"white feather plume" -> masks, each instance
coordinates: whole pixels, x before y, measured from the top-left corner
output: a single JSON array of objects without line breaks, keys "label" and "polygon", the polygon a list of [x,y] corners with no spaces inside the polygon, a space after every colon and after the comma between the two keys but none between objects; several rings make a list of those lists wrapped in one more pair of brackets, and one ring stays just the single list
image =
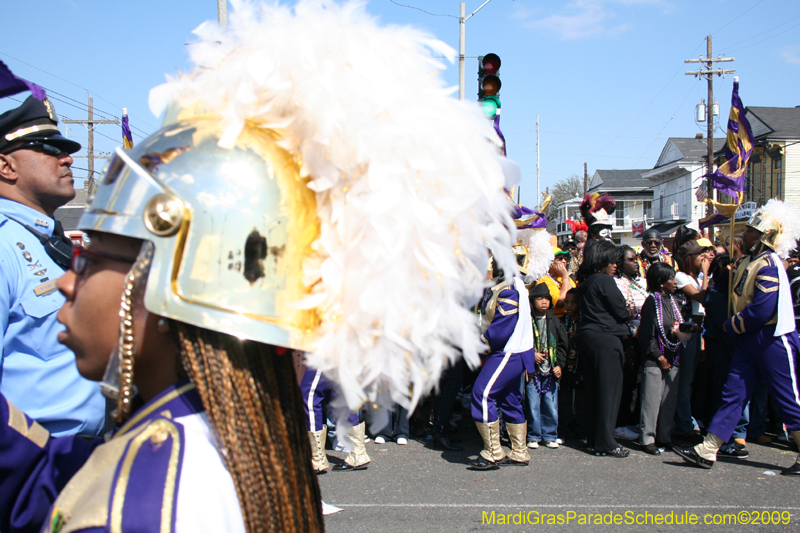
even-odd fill
[{"label": "white feather plume", "polygon": [[[520,243],[526,247],[528,256],[527,274],[531,277],[533,281],[537,281],[543,277],[548,271],[554,259],[553,249],[551,243],[551,235],[544,229],[524,229],[518,231],[517,235]],[[525,283],[529,283],[527,279]]]},{"label": "white feather plume", "polygon": [[778,256],[784,259],[788,258],[791,252],[797,245],[797,240],[800,239],[800,216],[796,210],[789,204],[777,199],[770,199],[760,210],[760,216],[765,219],[774,221],[781,227],[781,231],[776,242],[776,252]]},{"label": "white feather plume", "polygon": [[350,410],[368,401],[386,405],[390,399],[410,408],[437,382],[444,367],[462,354],[470,364],[477,365],[482,348],[475,318],[469,309],[483,294],[488,245],[502,268],[515,271],[511,245],[516,239],[509,203],[502,189],[505,178],[500,160],[491,142],[497,136],[476,105],[455,100],[436,72],[444,67],[434,56],[455,56],[452,48],[410,27],[380,27],[359,2],[340,4],[325,0],[301,0],[293,9],[273,3],[233,0],[227,31],[208,21],[194,31],[201,41],[188,47],[194,69],[152,90],[150,98],[151,108],[156,115],[172,102],[185,109],[196,104],[221,116],[224,129],[219,145],[232,146],[244,125],[281,131],[281,145],[295,156],[316,195],[321,234],[314,247],[319,256],[306,261],[303,272],[323,318],[316,344],[307,361],[336,382]]}]

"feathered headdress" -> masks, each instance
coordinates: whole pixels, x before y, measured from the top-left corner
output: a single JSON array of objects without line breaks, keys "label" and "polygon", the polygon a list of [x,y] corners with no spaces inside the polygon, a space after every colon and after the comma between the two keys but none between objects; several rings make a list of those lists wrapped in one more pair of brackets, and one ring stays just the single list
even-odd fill
[{"label": "feathered headdress", "polygon": [[752,227],[763,233],[761,241],[774,250],[780,257],[785,259],[789,257],[791,252],[797,245],[797,241],[800,237],[800,215],[791,205],[776,199],[771,199],[753,215],[747,225]]},{"label": "feathered headdress", "polygon": [[594,192],[586,195],[580,205],[579,209],[588,227],[594,224],[610,225],[610,215],[612,215],[616,207],[615,199],[609,194],[602,194]]},{"label": "feathered headdress", "polygon": [[544,197],[541,211],[536,211],[521,205],[516,205],[516,210],[514,214],[515,222],[518,229],[518,240],[515,250],[524,250],[525,259],[521,269],[525,276],[525,283],[529,284],[539,279],[547,273],[554,258],[550,242],[551,236],[546,230],[548,218],[544,215],[547,211],[552,199],[549,194],[542,193]]},{"label": "feathered headdress", "polygon": [[188,47],[194,69],[151,91],[150,104],[156,115],[169,106],[177,117],[206,114],[221,117],[220,146],[232,146],[245,127],[261,129],[291,154],[315,196],[319,235],[301,269],[310,295],[293,305],[316,309],[320,318],[306,361],[336,382],[349,409],[356,409],[365,402],[387,405],[393,401],[410,408],[438,381],[442,369],[462,354],[470,364],[478,364],[482,345],[476,320],[469,309],[482,295],[489,247],[500,266],[510,273],[516,269],[511,247],[516,240],[502,164],[490,140],[500,141],[477,107],[455,100],[436,72],[444,67],[435,56],[454,57],[452,48],[410,27],[380,27],[359,3],[338,4],[327,0],[301,0],[292,8],[244,0],[233,0],[228,30],[208,21],[194,31],[201,41]]},{"label": "feathered headdress", "polygon": [[566,220],[565,223],[570,226],[573,235],[580,231],[588,231],[588,225],[583,221]]}]

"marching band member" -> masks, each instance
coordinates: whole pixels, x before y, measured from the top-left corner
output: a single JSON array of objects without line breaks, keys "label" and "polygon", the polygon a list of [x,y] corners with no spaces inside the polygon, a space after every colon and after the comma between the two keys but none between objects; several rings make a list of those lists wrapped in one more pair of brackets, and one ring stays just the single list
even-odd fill
[{"label": "marching band member", "polygon": [[[800,342],[796,329],[788,278],[781,260],[789,256],[800,234],[799,215],[793,208],[779,200],[772,199],[752,216],[743,235],[744,249],[752,250],[752,254],[741,263],[735,272],[733,296],[735,314],[724,323],[723,330],[736,341],[728,378],[723,389],[721,406],[713,418],[704,441],[692,448],[675,448],[675,452],[692,464],[709,469],[713,467],[718,449],[730,439],[744,406],[748,402],[761,379],[766,383],[778,414],[800,447],[800,382],[798,378],[798,357],[800,353]],[[785,475],[800,475],[800,453],[796,462],[781,472]]]}]

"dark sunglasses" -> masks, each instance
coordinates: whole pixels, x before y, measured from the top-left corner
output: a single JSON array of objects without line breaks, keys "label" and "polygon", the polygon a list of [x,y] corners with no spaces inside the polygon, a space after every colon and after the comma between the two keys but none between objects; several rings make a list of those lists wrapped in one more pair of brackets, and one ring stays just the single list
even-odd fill
[{"label": "dark sunglasses", "polygon": [[654,244],[661,245],[662,245],[662,241],[658,240],[650,240],[642,242],[643,246],[650,246]]},{"label": "dark sunglasses", "polygon": [[5,154],[9,154],[19,150],[25,149],[40,148],[43,153],[56,157],[60,157],[62,153],[68,155],[66,151],[52,144],[50,144],[44,141],[31,141],[5,152]]},{"label": "dark sunglasses", "polygon": [[104,258],[130,263],[134,263],[137,258],[133,258],[112,254],[90,250],[80,245],[73,246],[72,258],[70,267],[73,272],[78,275],[83,274],[87,267],[94,262],[93,259]]}]

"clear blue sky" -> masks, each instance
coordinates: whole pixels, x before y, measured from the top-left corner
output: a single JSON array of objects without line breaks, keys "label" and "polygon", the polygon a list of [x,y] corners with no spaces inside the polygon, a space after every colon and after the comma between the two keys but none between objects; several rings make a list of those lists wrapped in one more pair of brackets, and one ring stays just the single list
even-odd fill
[{"label": "clear blue sky", "polygon": [[[705,36],[713,34],[713,54],[737,59],[724,68],[735,68],[740,79],[740,94],[746,106],[800,106],[800,3],[796,0],[581,0],[571,1],[493,0],[466,23],[466,96],[475,100],[477,56],[492,52],[502,57],[502,127],[508,143],[509,156],[521,164],[523,175],[522,199],[525,204],[536,205],[536,114],[540,114],[541,190],[572,174],[581,174],[587,161],[590,175],[597,169],[652,168],[668,137],[692,137],[706,128],[693,120],[694,107],[706,94],[706,83],[683,73],[697,68],[683,60],[705,55]],[[159,127],[160,119],[151,115],[146,102],[150,88],[163,82],[165,74],[188,68],[184,43],[192,41],[191,31],[203,21],[217,18],[216,0],[102,0],[38,0],[34,2],[4,2],[0,57],[15,73],[47,88],[59,114],[72,119],[85,118],[86,89],[91,91],[98,114],[120,116],[122,107],[128,107],[136,143]],[[457,49],[459,0],[370,0],[366,9],[384,22],[419,26]],[[98,126],[95,149],[108,152],[122,142],[118,126]],[[729,108],[733,77],[729,76],[714,83],[724,127]],[[87,132],[80,126],[71,126],[69,136],[85,144]],[[449,83],[456,86],[458,69],[455,63],[443,73]],[[85,159],[75,161],[76,176],[85,176]],[[467,0],[467,14],[479,7],[484,0]],[[0,100],[0,112],[19,104]]]}]

